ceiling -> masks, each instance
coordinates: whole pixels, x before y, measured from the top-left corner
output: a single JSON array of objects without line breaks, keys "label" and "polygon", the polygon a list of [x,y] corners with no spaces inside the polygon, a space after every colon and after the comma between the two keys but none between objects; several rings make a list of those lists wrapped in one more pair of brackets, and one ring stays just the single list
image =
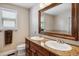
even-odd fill
[{"label": "ceiling", "polygon": [[26,8],[30,8],[38,4],[39,3],[13,3],[11,4],[15,5]]},{"label": "ceiling", "polygon": [[53,15],[59,15],[63,12],[67,11],[71,11],[71,3],[65,3],[60,5],[59,5],[50,9],[49,8],[46,12],[45,10],[45,13]]}]

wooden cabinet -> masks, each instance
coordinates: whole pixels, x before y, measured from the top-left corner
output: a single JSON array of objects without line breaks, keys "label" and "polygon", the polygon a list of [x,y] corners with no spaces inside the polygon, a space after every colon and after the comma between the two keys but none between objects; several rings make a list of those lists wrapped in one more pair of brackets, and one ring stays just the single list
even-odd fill
[{"label": "wooden cabinet", "polygon": [[50,52],[49,51],[49,56],[59,56],[57,54]]},{"label": "wooden cabinet", "polygon": [[36,52],[37,47],[36,44],[35,44],[32,42],[30,42],[30,49],[32,53],[32,57],[33,56],[37,55]]},{"label": "wooden cabinet", "polygon": [[40,46],[32,42],[30,42],[30,49],[34,54],[35,55],[42,56],[49,55],[48,51]]},{"label": "wooden cabinet", "polygon": [[26,45],[25,44],[26,50],[26,55],[29,56],[31,55],[31,52],[29,48],[30,46],[30,42],[27,38],[25,41]]},{"label": "wooden cabinet", "polygon": [[46,49],[38,45],[31,41],[27,39],[25,39],[26,41],[26,56],[56,56],[56,54],[52,53]]},{"label": "wooden cabinet", "polygon": [[77,29],[78,39],[79,41],[79,4],[75,5],[77,6],[77,20],[78,18],[77,23]]}]

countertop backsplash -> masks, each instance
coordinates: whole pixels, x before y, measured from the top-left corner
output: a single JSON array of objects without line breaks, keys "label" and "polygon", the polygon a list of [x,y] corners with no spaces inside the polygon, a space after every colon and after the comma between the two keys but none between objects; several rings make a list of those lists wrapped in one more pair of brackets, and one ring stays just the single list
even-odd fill
[{"label": "countertop backsplash", "polygon": [[69,40],[61,38],[48,36],[47,35],[39,34],[41,36],[49,39],[56,40],[61,40],[65,42],[66,43],[74,45],[79,46],[79,41]]}]

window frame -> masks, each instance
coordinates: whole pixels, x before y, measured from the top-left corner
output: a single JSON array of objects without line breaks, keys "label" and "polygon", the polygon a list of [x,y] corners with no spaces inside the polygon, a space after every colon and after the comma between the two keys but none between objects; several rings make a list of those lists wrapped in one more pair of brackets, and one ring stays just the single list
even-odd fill
[{"label": "window frame", "polygon": [[[1,14],[0,18],[0,22],[1,20],[0,25],[0,29],[3,30],[17,30],[18,29],[17,26],[18,28],[17,21],[17,10],[13,9],[0,7],[0,16]],[[7,11],[16,13],[16,19],[14,19],[15,23],[15,27],[4,27],[3,24],[3,19],[10,20],[10,18],[2,18],[2,10],[6,11],[5,10]],[[14,20],[12,19],[11,19],[12,21]]]}]

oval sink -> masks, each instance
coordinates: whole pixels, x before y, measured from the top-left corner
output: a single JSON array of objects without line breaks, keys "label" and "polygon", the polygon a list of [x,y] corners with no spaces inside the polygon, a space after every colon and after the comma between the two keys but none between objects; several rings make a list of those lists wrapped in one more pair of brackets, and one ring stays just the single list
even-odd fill
[{"label": "oval sink", "polygon": [[46,41],[45,44],[47,46],[50,48],[51,48],[62,51],[68,51],[72,50],[72,47],[69,45],[65,43],[59,43],[56,41]]},{"label": "oval sink", "polygon": [[45,39],[43,37],[35,36],[30,38],[33,40],[35,40],[39,41]]}]

